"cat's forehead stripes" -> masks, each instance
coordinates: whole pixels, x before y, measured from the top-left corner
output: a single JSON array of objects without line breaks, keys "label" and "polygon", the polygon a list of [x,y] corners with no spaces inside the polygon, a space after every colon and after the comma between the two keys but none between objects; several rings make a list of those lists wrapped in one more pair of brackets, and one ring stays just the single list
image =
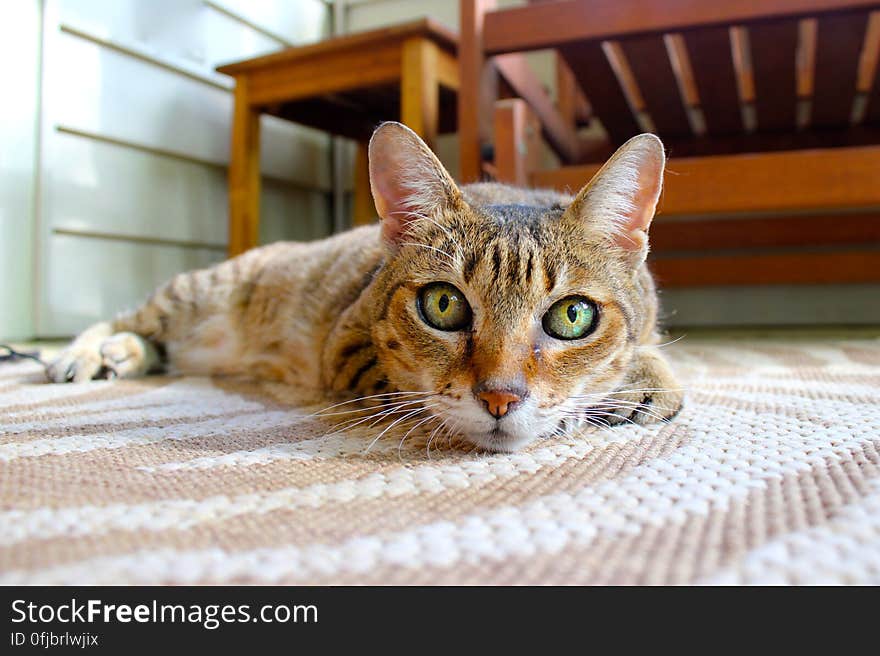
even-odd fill
[{"label": "cat's forehead stripes", "polygon": [[540,226],[547,220],[557,219],[562,216],[564,209],[559,205],[547,207],[523,204],[490,204],[478,208],[482,213],[495,221],[503,228],[531,228]]}]

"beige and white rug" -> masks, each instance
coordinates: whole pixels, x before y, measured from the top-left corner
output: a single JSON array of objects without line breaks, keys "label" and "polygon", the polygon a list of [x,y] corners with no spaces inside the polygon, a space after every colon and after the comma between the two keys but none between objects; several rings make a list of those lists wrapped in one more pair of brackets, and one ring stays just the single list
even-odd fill
[{"label": "beige and white rug", "polygon": [[284,389],[223,381],[163,378],[57,386],[44,385],[38,365],[0,365],[0,583],[120,583],[485,584],[880,583],[880,340],[684,340],[668,348],[689,389],[686,408],[672,424],[647,428],[627,426],[541,442],[516,455],[480,455],[436,439],[428,454],[424,437],[390,431],[364,454],[377,428],[335,434],[304,410],[280,403]]}]

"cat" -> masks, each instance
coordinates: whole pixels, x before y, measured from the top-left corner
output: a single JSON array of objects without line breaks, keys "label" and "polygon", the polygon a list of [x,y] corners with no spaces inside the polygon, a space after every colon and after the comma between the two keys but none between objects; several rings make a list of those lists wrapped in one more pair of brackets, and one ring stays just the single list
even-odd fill
[{"label": "cat", "polygon": [[647,233],[661,193],[665,160],[663,145],[655,135],[642,134],[626,142],[574,198],[551,190],[529,190],[488,182],[458,187],[435,155],[416,134],[402,124],[387,121],[376,129],[369,144],[370,183],[380,222],[310,243],[279,242],[255,249],[210,268],[178,275],[159,288],[141,308],[88,328],[46,368],[51,382],[82,381],[100,377],[130,378],[165,369],[184,374],[248,376],[302,387],[332,398],[360,400],[386,409],[385,416],[408,421],[437,422],[483,450],[508,452],[583,424],[649,423],[670,420],[682,406],[683,394],[658,346],[656,291],[645,261],[648,249]]}]

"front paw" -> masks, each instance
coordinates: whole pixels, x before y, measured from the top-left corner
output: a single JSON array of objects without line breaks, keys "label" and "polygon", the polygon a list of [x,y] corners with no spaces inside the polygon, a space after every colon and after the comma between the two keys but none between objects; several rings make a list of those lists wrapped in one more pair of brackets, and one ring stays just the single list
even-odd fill
[{"label": "front paw", "polygon": [[615,425],[623,423],[633,423],[641,425],[646,425],[670,420],[676,416],[682,407],[684,395],[682,390],[653,388],[643,388],[636,392],[626,392],[622,390],[609,396],[604,408],[607,414],[604,418],[609,425]]},{"label": "front paw", "polygon": [[108,373],[108,377],[131,378],[143,376],[156,368],[159,363],[159,356],[155,347],[147,340],[131,332],[116,333],[102,342],[100,349],[102,366]]},{"label": "front paw", "polygon": [[49,381],[55,383],[73,382],[77,383],[87,381],[97,377],[102,368],[102,359],[98,348],[91,344],[74,344],[63,350],[46,368],[46,375]]},{"label": "front paw", "polygon": [[136,334],[123,332],[107,336],[95,334],[79,338],[59,355],[46,369],[48,379],[54,383],[75,382],[83,382],[97,378],[132,378],[145,375],[159,364],[159,357],[154,345]]},{"label": "front paw", "polygon": [[631,367],[631,371],[625,384],[609,394],[598,410],[605,422],[611,425],[626,423],[645,425],[671,420],[682,408],[684,397],[684,391],[680,386],[665,359],[655,349],[646,349],[638,354]]}]

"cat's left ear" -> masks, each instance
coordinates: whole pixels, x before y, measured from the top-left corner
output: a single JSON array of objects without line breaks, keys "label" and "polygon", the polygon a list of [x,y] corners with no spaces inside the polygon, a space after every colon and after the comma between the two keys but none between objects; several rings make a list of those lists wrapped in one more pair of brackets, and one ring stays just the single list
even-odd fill
[{"label": "cat's left ear", "polygon": [[648,229],[653,218],[661,195],[665,162],[664,148],[659,138],[651,134],[641,134],[624,143],[580,192],[566,212],[566,219],[577,222],[592,232],[597,231],[636,264],[646,259],[648,248]]},{"label": "cat's left ear", "polygon": [[421,216],[436,217],[444,210],[454,209],[462,202],[460,193],[454,181],[436,156],[417,134],[402,124],[394,122],[386,122],[379,126],[373,134],[369,144],[369,168],[371,189],[377,211],[382,220],[382,233],[385,240],[393,246],[399,243],[406,232],[407,224]]}]

